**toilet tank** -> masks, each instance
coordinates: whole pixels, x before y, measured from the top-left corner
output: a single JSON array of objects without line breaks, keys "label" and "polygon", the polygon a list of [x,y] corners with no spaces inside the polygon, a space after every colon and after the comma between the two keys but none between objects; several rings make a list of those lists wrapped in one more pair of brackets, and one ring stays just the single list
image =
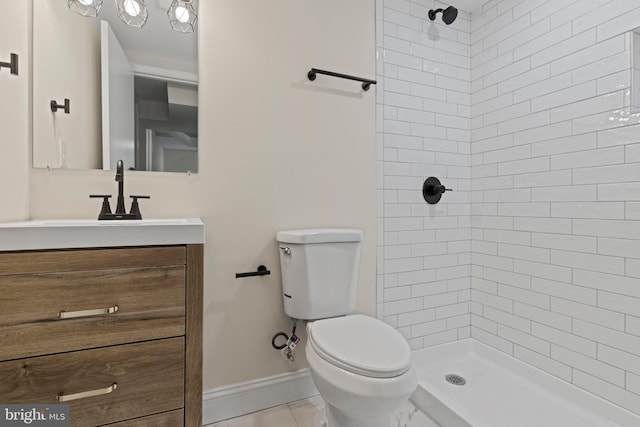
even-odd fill
[{"label": "toilet tank", "polygon": [[278,231],[276,238],[279,245],[282,276],[284,307],[285,313],[291,318],[309,320],[332,317],[349,314],[355,310],[356,298],[363,234],[363,230],[350,228],[328,228],[326,229],[306,229]]}]

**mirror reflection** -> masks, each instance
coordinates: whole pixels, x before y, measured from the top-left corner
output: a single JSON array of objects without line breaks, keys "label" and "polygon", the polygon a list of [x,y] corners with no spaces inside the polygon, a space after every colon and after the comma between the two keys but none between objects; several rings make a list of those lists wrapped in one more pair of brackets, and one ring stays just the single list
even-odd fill
[{"label": "mirror reflection", "polygon": [[636,113],[640,112],[640,28],[637,28],[631,31],[631,112]]},{"label": "mirror reflection", "polygon": [[[198,107],[197,22],[193,25],[194,13],[177,15],[174,7],[189,3],[197,10],[197,2],[170,0],[105,0],[95,17],[84,16],[70,9],[64,0],[35,0],[33,4],[33,167],[81,169],[115,169],[117,160],[122,159],[127,170],[138,170],[197,173],[198,169]],[[118,16],[118,4],[126,6],[127,1],[147,7],[148,14],[143,27],[139,28],[125,24]],[[61,105],[69,99],[69,113],[60,108],[54,112],[51,107],[52,100]],[[97,0],[76,0],[72,2],[86,7]],[[193,33],[183,33],[187,24],[196,29]]]}]

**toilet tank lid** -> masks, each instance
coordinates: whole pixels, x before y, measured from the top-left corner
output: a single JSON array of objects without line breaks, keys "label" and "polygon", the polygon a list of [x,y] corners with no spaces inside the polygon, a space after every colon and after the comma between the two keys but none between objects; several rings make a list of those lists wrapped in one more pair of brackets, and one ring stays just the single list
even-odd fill
[{"label": "toilet tank lid", "polygon": [[363,230],[354,228],[314,228],[312,229],[302,229],[278,231],[276,237],[276,241],[283,243],[307,244],[322,243],[345,242],[359,242],[363,240]]}]

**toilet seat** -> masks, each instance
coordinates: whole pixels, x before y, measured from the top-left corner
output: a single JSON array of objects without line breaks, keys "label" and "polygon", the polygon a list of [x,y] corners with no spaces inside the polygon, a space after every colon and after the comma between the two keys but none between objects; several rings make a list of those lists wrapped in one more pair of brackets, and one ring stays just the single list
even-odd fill
[{"label": "toilet seat", "polygon": [[377,319],[364,315],[357,314],[315,321],[309,325],[309,343],[314,351],[325,361],[352,373],[373,378],[390,378],[399,376],[408,371],[411,365],[411,350],[405,338],[397,331],[387,324]]}]

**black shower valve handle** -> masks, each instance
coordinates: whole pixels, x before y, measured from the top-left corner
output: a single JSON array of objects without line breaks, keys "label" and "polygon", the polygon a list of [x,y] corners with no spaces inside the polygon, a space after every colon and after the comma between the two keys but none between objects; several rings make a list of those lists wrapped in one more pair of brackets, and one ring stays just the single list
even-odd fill
[{"label": "black shower valve handle", "polygon": [[434,186],[433,189],[434,195],[437,194],[442,194],[447,191],[454,191],[451,189],[447,188],[443,185],[436,185],[438,186]]},{"label": "black shower valve handle", "polygon": [[434,177],[428,177],[425,181],[423,185],[423,197],[427,203],[432,204],[437,204],[440,200],[443,194],[447,191],[454,191],[451,189],[447,188],[442,184],[438,178]]}]

